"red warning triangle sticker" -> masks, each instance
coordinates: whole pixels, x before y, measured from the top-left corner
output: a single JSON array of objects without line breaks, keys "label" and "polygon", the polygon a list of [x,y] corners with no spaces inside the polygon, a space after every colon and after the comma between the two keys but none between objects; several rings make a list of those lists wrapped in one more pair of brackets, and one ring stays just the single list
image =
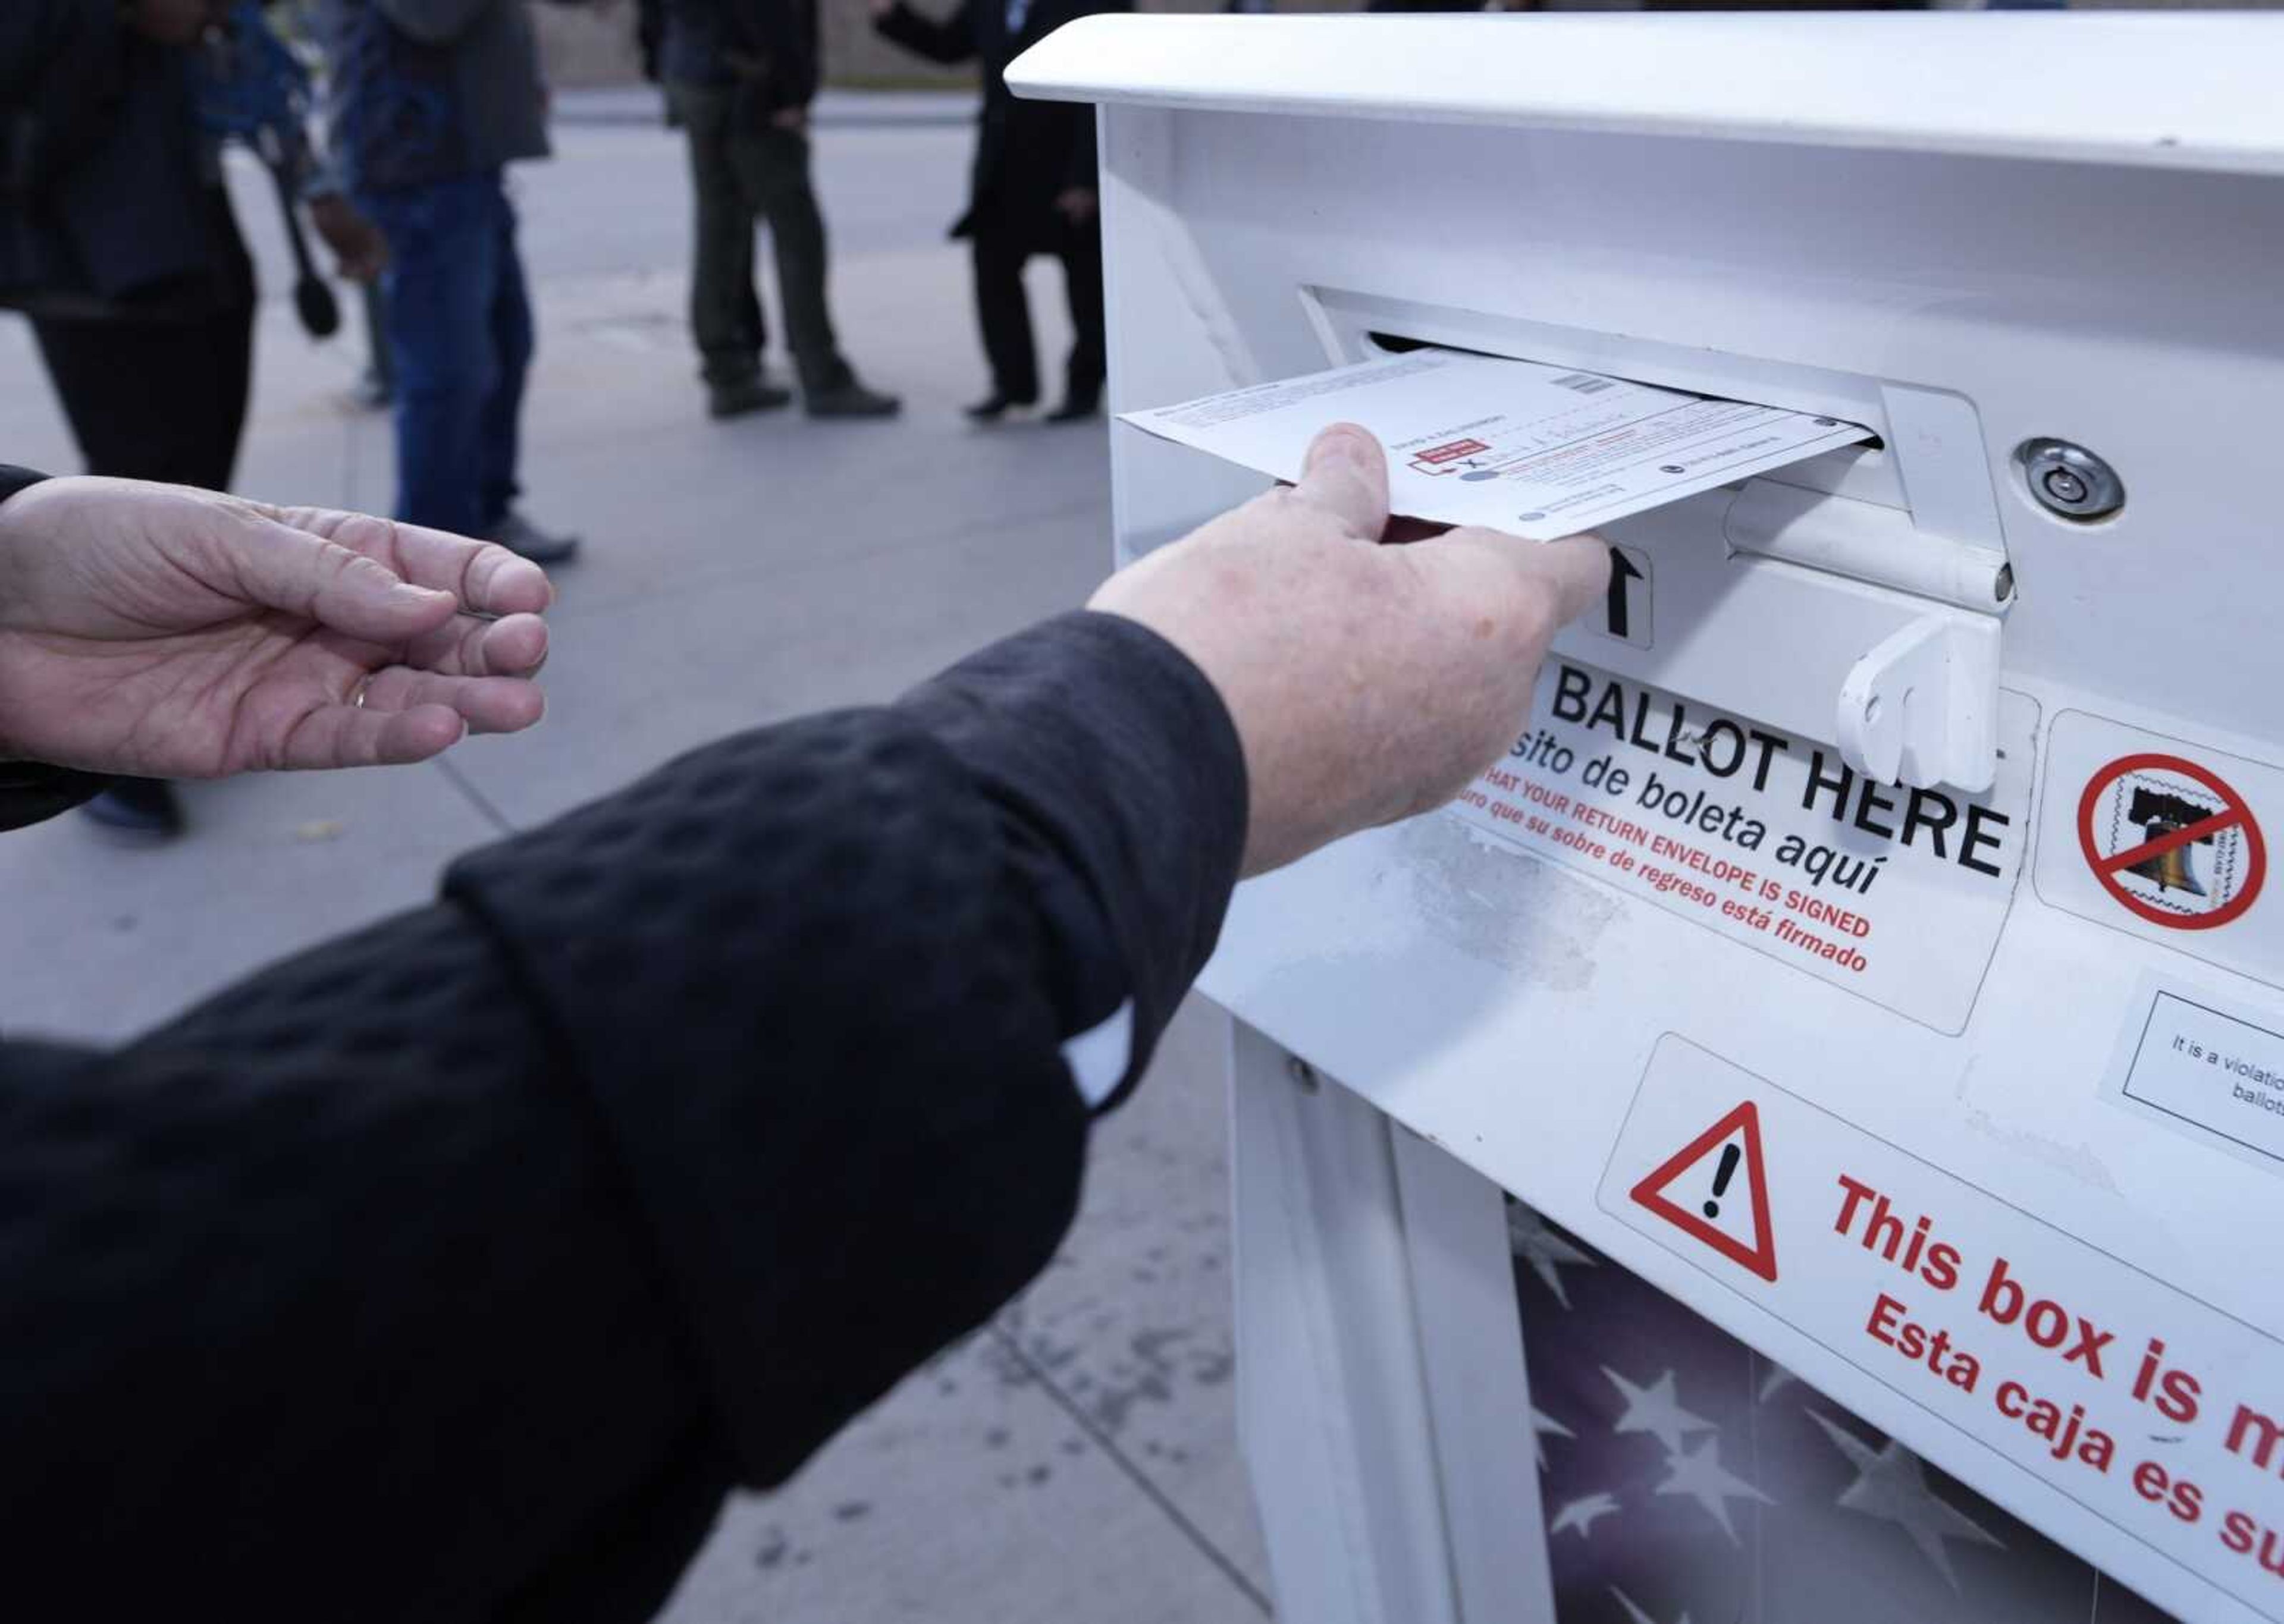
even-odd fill
[{"label": "red warning triangle sticker", "polygon": [[[1774,1233],[1767,1189],[1764,1157],[1756,1106],[1749,1100],[1739,1105],[1639,1183],[1631,1192],[1633,1201],[1769,1283],[1778,1280]],[[1734,1222],[1734,1202],[1748,1202],[1752,1244],[1712,1222],[1726,1211]]]}]

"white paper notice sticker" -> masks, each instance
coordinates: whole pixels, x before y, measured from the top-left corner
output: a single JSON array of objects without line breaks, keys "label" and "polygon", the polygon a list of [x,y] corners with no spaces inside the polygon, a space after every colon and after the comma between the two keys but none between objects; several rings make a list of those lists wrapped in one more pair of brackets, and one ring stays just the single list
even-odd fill
[{"label": "white paper notice sticker", "polygon": [[1454,813],[1497,839],[1606,880],[1743,944],[1946,1034],[1963,1030],[2006,919],[2026,844],[2036,709],[2026,698],[2002,692],[1997,782],[1983,795],[1873,785],[1844,766],[1836,751],[1573,661],[1555,660],[1540,675],[1531,729],[1459,800]]},{"label": "white paper notice sticker", "polygon": [[2284,1010],[2265,1010],[2206,990],[2163,982],[2152,976],[2146,980],[2124,1034],[2104,1090],[2108,1097],[2170,1127],[2277,1171],[2284,1171]]},{"label": "white paper notice sticker", "polygon": [[[1670,1035],[1659,1042],[1596,1198],[1606,1212],[1944,1425],[1933,1437],[1975,1456],[1943,1462],[2036,1523],[2035,1509],[2005,1492],[1984,1449],[2092,1513],[2106,1530],[2070,1529],[2082,1553],[2133,1583],[2162,1567],[2187,1602],[2210,1585],[2264,1619],[2284,1620],[2284,1343],[1691,1043]],[[2214,1597],[2189,1617],[2238,1619],[2246,1615]],[[1754,1327],[1714,1304],[1708,1311],[1750,1340]]]}]

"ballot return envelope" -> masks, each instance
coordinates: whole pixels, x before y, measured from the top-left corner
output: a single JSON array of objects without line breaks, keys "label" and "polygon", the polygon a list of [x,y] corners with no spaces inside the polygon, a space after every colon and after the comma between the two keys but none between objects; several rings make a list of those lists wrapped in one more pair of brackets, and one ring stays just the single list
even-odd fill
[{"label": "ballot return envelope", "polygon": [[[1240,889],[1203,988],[1232,1014],[1240,1419],[1281,1616],[1307,1624],[1731,1624],[2284,1620],[2284,17],[2075,15],[1096,18],[1055,34],[1009,74],[1021,93],[1099,103],[1114,405],[1136,410],[1433,345],[1865,425],[1872,439],[1619,521],[1607,600],[1560,638],[1514,749],[1451,808],[1353,839]],[[1265,486],[1261,475],[1114,425],[1117,556],[1130,560]]]}]

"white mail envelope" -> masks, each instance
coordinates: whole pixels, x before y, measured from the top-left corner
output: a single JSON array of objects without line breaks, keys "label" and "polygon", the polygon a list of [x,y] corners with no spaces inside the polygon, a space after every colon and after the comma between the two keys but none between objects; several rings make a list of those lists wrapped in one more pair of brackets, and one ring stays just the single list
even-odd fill
[{"label": "white mail envelope", "polygon": [[1538,363],[1429,347],[1122,416],[1122,422],[1284,480],[1297,480],[1309,442],[1328,423],[1348,419],[1373,431],[1388,451],[1393,513],[1451,525],[1482,525],[1539,541],[1579,532],[1873,436],[1860,425],[1760,405],[1712,398]]}]

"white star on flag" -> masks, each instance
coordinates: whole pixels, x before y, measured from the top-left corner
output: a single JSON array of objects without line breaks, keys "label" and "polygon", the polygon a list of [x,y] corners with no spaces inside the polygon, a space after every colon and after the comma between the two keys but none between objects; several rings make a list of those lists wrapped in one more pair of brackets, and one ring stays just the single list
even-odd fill
[{"label": "white star on flag", "polygon": [[1627,1403],[1624,1412],[1613,1426],[1616,1433],[1646,1433],[1655,1438],[1670,1455],[1678,1451],[1688,1433],[1717,1431],[1715,1424],[1683,1409],[1677,1397],[1675,1371],[1670,1369],[1647,1388],[1639,1387],[1606,1365],[1602,1372],[1616,1386]]},{"label": "white star on flag", "polygon": [[[1630,1624],[1658,1624],[1656,1620],[1621,1589],[1612,1586],[1612,1594],[1625,1611]],[[1690,1616],[1686,1612],[1677,1620],[1677,1624],[1690,1624]]]},{"label": "white star on flag", "polygon": [[1507,1224],[1512,1253],[1517,1258],[1526,1261],[1565,1309],[1571,1307],[1559,1269],[1564,1266],[1592,1267],[1596,1261],[1549,1228],[1537,1211],[1514,1201],[1507,1206]]},{"label": "white star on flag", "polygon": [[1592,1524],[1605,1516],[1618,1512],[1622,1507],[1615,1496],[1606,1492],[1599,1492],[1566,1503],[1557,1512],[1549,1527],[1550,1538],[1568,1529],[1575,1529],[1584,1538],[1590,1537]]},{"label": "white star on flag", "polygon": [[1948,1556],[1946,1540],[1956,1538],[2003,1550],[2005,1543],[1936,1495],[1927,1485],[1920,1460],[1901,1443],[1891,1439],[1876,1451],[1851,1433],[1811,1409],[1809,1416],[1857,1470],[1857,1480],[1838,1496],[1838,1505],[1865,1515],[1897,1523],[1956,1592],[1961,1589]]},{"label": "white star on flag", "polygon": [[1548,1469],[1548,1463],[1545,1440],[1549,1435],[1568,1439],[1576,1438],[1576,1433],[1563,1424],[1533,1406],[1530,1410],[1537,1470],[1543,1472]]},{"label": "white star on flag", "polygon": [[1668,1478],[1655,1488],[1656,1494],[1686,1495],[1694,1500],[1717,1520],[1733,1544],[1740,1542],[1727,1508],[1729,1499],[1746,1498],[1765,1504],[1776,1503],[1770,1496],[1727,1471],[1718,1464],[1718,1436],[1707,1436],[1693,1448],[1673,1454],[1668,1463]]}]

